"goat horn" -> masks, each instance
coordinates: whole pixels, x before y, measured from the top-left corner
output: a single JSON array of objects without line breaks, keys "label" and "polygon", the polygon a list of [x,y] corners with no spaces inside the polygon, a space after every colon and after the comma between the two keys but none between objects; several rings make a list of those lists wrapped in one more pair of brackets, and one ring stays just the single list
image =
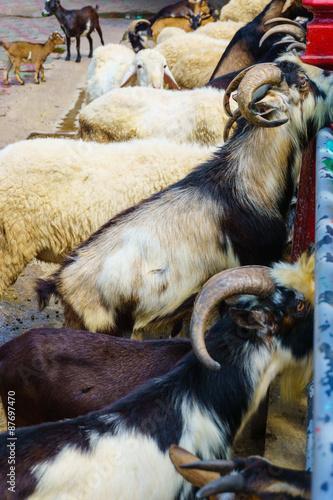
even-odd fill
[{"label": "goat horn", "polygon": [[296,49],[302,51],[306,50],[306,45],[305,43],[297,42],[296,41],[292,43],[285,49],[288,51],[292,51],[290,50]]},{"label": "goat horn", "polygon": [[141,23],[145,23],[149,25],[151,24],[148,20],[144,19],[139,19],[132,21],[129,25],[127,29],[127,33],[128,32],[134,33],[135,29],[137,25],[137,24]]},{"label": "goat horn", "polygon": [[286,24],[282,25],[273,27],[266,32],[261,38],[259,42],[259,47],[261,47],[264,41],[269,37],[274,34],[279,33],[285,33],[290,35],[298,41],[303,41],[305,37],[306,32],[305,31],[301,26],[293,26],[289,24]]},{"label": "goat horn", "polygon": [[223,104],[225,112],[231,117],[233,117],[233,114],[230,109],[230,97],[232,92],[237,89],[238,86],[240,82],[247,72],[255,66],[253,65],[250,66],[244,69],[231,81],[226,90],[224,95]]},{"label": "goat horn", "polygon": [[282,73],[279,67],[273,63],[261,63],[263,64],[258,64],[249,72],[245,76],[240,83],[238,88],[237,101],[239,109],[242,114],[249,122],[261,127],[275,127],[283,124],[287,122],[289,118],[284,118],[279,120],[270,121],[255,113],[253,108],[254,104],[254,96],[257,89],[264,85],[276,85],[280,83],[282,79]]},{"label": "goat horn", "polygon": [[223,133],[223,139],[225,143],[229,137],[229,135],[231,128],[234,123],[241,115],[240,111],[237,108],[234,113],[228,120],[226,123]]},{"label": "goat horn", "polygon": [[277,22],[280,23],[293,25],[299,27],[303,29],[304,33],[306,33],[306,31],[299,22],[294,20],[282,17],[276,17],[278,18],[273,18],[266,21],[264,24],[266,26],[270,24],[273,24]]},{"label": "goat horn", "polygon": [[270,293],[274,290],[274,282],[268,273],[271,268],[263,266],[245,266],[226,270],[219,273],[208,280],[199,293],[196,299],[191,319],[191,339],[193,350],[200,361],[208,368],[214,370],[220,369],[220,364],[212,359],[207,351],[204,339],[206,327],[211,311],[221,302],[234,295],[243,294],[266,295]]}]

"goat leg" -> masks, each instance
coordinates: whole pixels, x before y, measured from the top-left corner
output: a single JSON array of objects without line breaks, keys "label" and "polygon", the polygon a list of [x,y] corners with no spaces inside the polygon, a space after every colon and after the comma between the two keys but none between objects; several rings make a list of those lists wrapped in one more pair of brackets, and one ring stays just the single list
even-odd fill
[{"label": "goat leg", "polygon": [[40,66],[40,73],[42,82],[45,82],[46,80],[44,72],[44,68],[42,64]]},{"label": "goat leg", "polygon": [[93,54],[93,42],[92,38],[90,34],[88,34],[86,35],[89,42],[89,53],[88,57],[91,58],[92,58]]},{"label": "goat leg", "polygon": [[67,53],[67,55],[65,59],[67,61],[71,60],[70,59],[70,36],[69,38],[66,34]]},{"label": "goat leg", "polygon": [[76,45],[77,53],[77,57],[75,62],[79,63],[81,59],[80,50],[80,36],[77,36],[76,39]]},{"label": "goat leg", "polygon": [[9,57],[8,60],[7,65],[4,71],[4,81],[6,85],[9,85],[8,76],[8,74],[13,65],[13,63],[11,59]]},{"label": "goat leg", "polygon": [[17,61],[19,62],[14,62],[14,73],[16,78],[18,82],[22,85],[24,84],[24,82],[21,78],[19,74],[19,72],[21,61]]}]

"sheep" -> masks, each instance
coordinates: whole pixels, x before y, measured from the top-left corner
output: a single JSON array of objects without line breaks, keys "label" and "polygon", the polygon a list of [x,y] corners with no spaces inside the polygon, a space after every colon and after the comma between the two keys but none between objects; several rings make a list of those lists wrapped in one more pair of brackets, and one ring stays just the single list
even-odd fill
[{"label": "sheep", "polygon": [[219,19],[221,21],[231,21],[248,23],[252,21],[257,15],[261,13],[266,6],[270,3],[270,0],[231,0],[223,6],[220,12]]},{"label": "sheep", "polygon": [[[266,264],[281,258],[286,238],[286,218],[300,170],[302,152],[311,138],[332,119],[333,73],[303,63],[298,56],[291,53],[283,56],[275,63],[259,64],[243,72],[225,93],[226,106],[228,110],[230,94],[238,83],[237,103],[242,117],[237,120],[236,130],[228,141],[214,153],[213,158],[195,169],[183,179],[110,220],[64,259],[59,269],[47,280],[40,280],[36,288],[40,306],[45,308],[52,295],[60,297],[71,320],[67,327],[74,327],[76,320],[88,330],[119,335],[125,335],[134,331],[159,325],[170,327],[191,310],[195,295],[206,280],[219,270],[246,264]],[[260,87],[268,93],[257,102],[254,92]]]},{"label": "sheep", "polygon": [[200,26],[196,31],[196,34],[200,34],[214,38],[219,39],[226,39],[231,40],[231,39],[239,29],[243,27],[245,23],[244,22],[228,21],[217,21],[217,22],[205,24],[204,26]]},{"label": "sheep", "polygon": [[168,456],[170,444],[180,445],[202,458],[229,458],[236,435],[257,407],[272,380],[278,374],[286,375],[291,368],[298,369],[302,386],[307,383],[312,364],[312,311],[306,304],[308,299],[298,289],[292,287],[292,281],[281,283],[272,279],[269,269],[252,268],[248,269],[236,269],[236,274],[229,271],[218,278],[220,290],[211,289],[215,299],[220,302],[239,293],[252,294],[224,312],[205,338],[209,349],[222,369],[212,371],[198,361],[192,351],[167,374],[151,380],[114,404],[100,411],[73,419],[15,430],[15,441],[11,437],[13,426],[9,418],[7,433],[0,435],[0,486],[4,500],[9,500],[13,494],[9,490],[11,478],[8,474],[8,457],[15,448],[15,495],[22,500],[26,498],[45,500],[51,498],[100,499],[132,498],[139,500],[154,498],[169,500],[194,498],[194,490],[178,474]]},{"label": "sheep", "polygon": [[77,56],[75,62],[79,63],[81,61],[80,46],[80,36],[86,36],[89,42],[89,58],[93,57],[93,43],[91,33],[96,29],[99,35],[102,45],[104,45],[103,34],[99,22],[99,17],[97,12],[98,6],[95,8],[88,6],[78,10],[67,10],[60,5],[60,0],[46,0],[42,15],[44,17],[55,15],[63,30],[66,36],[67,50],[66,61],[70,60],[70,41],[71,37],[76,37],[76,42]]},{"label": "sheep", "polygon": [[128,47],[117,44],[110,44],[100,47],[95,50],[93,58],[88,68],[87,74],[85,96],[85,103],[88,104],[96,98],[115,88],[128,85],[133,86],[142,86],[156,88],[163,88],[163,82],[178,90],[179,88],[168,67],[164,56],[159,52],[154,49],[144,49],[136,54]]},{"label": "sheep", "polygon": [[78,137],[88,141],[104,142],[117,141],[127,141],[133,138],[143,139],[151,137],[163,137],[179,143],[196,143],[203,146],[216,146],[223,143],[223,130],[228,118],[223,107],[224,91],[211,88],[184,90],[180,92],[171,92],[165,89],[156,89],[141,87],[130,87],[126,88],[115,89],[91,102],[80,111],[78,122]]},{"label": "sheep", "polygon": [[36,84],[39,84],[39,76],[41,73],[41,79],[44,83],[46,80],[43,65],[48,56],[54,49],[58,45],[65,43],[64,40],[58,32],[55,32],[50,35],[48,39],[44,44],[40,43],[35,43],[20,41],[14,42],[8,45],[4,42],[0,40],[0,44],[4,47],[8,57],[8,62],[5,70],[4,71],[4,81],[6,85],[9,85],[8,74],[14,64],[14,73],[17,81],[23,86],[24,82],[20,76],[19,70],[22,63],[35,63],[35,73],[34,80]]},{"label": "sheep", "polygon": [[240,70],[248,66],[259,62],[265,56],[269,49],[276,40],[281,38],[281,35],[275,35],[268,44],[267,40],[260,45],[259,42],[262,36],[267,29],[266,22],[278,16],[282,16],[288,18],[295,16],[301,11],[307,13],[302,7],[302,0],[271,0],[262,11],[252,20],[242,28],[238,30],[230,42],[227,48],[221,56],[220,60],[212,73],[210,80],[237,70]]},{"label": "sheep", "polygon": [[35,258],[46,262],[59,263],[65,255],[111,217],[144,198],[182,178],[199,163],[210,156],[212,149],[189,145],[179,145],[163,139],[142,141],[135,140],[127,143],[106,145],[73,140],[44,138],[17,142],[6,147],[0,151],[0,173],[1,197],[0,206],[1,220],[0,243],[0,297],[15,280],[28,263]]},{"label": "sheep", "polygon": [[251,498],[266,498],[270,500],[292,500],[296,498],[300,500],[311,500],[311,471],[286,468],[272,463],[266,459],[256,456],[231,460],[215,460],[201,461],[191,453],[176,445],[172,445],[169,450],[170,457],[177,471],[188,481],[200,489],[196,494],[197,499],[209,497],[211,499],[222,499],[226,497],[220,494],[228,492],[237,494],[234,498],[245,499],[244,495],[251,495]]},{"label": "sheep", "polygon": [[172,37],[177,36],[185,35],[186,33],[183,29],[176,27],[165,27],[160,33],[157,38],[156,41],[156,45],[157,45],[163,42]]},{"label": "sheep", "polygon": [[0,394],[5,411],[8,416],[8,391],[14,391],[16,396],[15,421],[17,427],[36,425],[41,423],[75,417],[102,409],[128,394],[150,379],[168,373],[191,349],[190,339],[184,338],[145,340],[122,339],[107,335],[75,330],[47,328],[38,328],[30,330],[0,346]]}]

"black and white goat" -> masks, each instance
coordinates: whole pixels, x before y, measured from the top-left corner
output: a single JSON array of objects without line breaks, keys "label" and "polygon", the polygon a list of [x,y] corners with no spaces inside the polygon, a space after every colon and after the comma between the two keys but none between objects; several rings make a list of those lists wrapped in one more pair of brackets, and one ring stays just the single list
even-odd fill
[{"label": "black and white goat", "polygon": [[[300,170],[302,151],[312,137],[333,117],[333,73],[305,64],[296,56],[288,54],[275,63],[254,66],[244,74],[238,90],[238,106],[251,123],[241,119],[234,134],[213,156],[211,160],[197,167],[184,179],[121,213],[113,218],[65,258],[60,268],[47,280],[40,280],[37,286],[40,306],[46,306],[52,294],[60,296],[69,319],[65,326],[122,335],[143,329],[153,330],[161,325],[172,327],[191,310],[195,296],[207,278],[224,269],[249,264],[267,264],[281,258],[286,238],[286,218]],[[257,88],[267,84],[271,87],[267,94],[260,102],[251,102]]]},{"label": "black and white goat", "polygon": [[[301,387],[307,383],[312,364],[312,343],[313,255],[311,260],[301,260],[295,265],[277,265],[273,270],[256,266],[228,270],[215,277],[212,286],[205,286],[204,296],[210,301],[213,295],[213,307],[236,294],[244,294],[238,302],[221,308],[221,316],[206,337],[207,348],[222,369],[216,371],[208,369],[191,351],[169,374],[154,379],[109,407],[75,419],[14,430],[9,419],[9,430],[0,437],[0,488],[3,500],[15,498],[41,500],[61,498],[71,499],[102,500],[129,498],[137,500],[155,499],[166,500],[195,498],[192,487],[184,481],[174,468],[168,454],[170,445],[176,443],[202,458],[228,458],[236,435],[263,398],[272,379],[279,373],[286,375],[290,369],[297,369]],[[209,301],[200,319],[200,309],[195,316],[193,343],[197,344],[198,321],[202,323],[210,315],[211,305]],[[15,468],[12,475],[8,460],[15,453]],[[197,300],[201,310],[203,301]]]},{"label": "black and white goat", "polygon": [[67,52],[66,61],[70,59],[70,41],[71,37],[76,37],[76,43],[77,55],[76,62],[80,62],[81,58],[80,49],[80,36],[86,36],[89,42],[89,58],[93,57],[93,43],[91,33],[96,29],[100,37],[102,45],[104,45],[103,37],[99,22],[99,17],[97,11],[98,7],[97,5],[95,10],[91,5],[78,10],[67,10],[60,5],[60,0],[46,0],[42,15],[44,17],[55,15],[63,30],[66,36],[67,48]]}]

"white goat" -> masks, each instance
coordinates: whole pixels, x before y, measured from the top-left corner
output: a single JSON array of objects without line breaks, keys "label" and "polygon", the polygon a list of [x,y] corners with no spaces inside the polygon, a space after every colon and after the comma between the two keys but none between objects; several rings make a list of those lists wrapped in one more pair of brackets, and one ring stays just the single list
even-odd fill
[{"label": "white goat", "polygon": [[159,52],[154,49],[144,49],[136,54],[131,48],[118,44],[107,44],[109,45],[99,47],[94,51],[94,55],[87,72],[86,91],[85,100],[86,104],[113,89],[127,85],[134,86],[140,86],[156,88],[163,88],[163,83],[169,84],[173,88],[177,89],[179,88],[168,67],[165,57]]},{"label": "white goat", "polygon": [[112,216],[138,202],[143,198],[186,176],[191,169],[210,156],[210,149],[192,145],[179,145],[162,139],[158,140],[134,141],[122,144],[112,144],[108,145],[61,139],[37,139],[26,141],[22,141],[9,145],[0,152],[0,296],[16,279],[20,273],[32,259],[37,258],[46,262],[59,263],[66,254]]}]

